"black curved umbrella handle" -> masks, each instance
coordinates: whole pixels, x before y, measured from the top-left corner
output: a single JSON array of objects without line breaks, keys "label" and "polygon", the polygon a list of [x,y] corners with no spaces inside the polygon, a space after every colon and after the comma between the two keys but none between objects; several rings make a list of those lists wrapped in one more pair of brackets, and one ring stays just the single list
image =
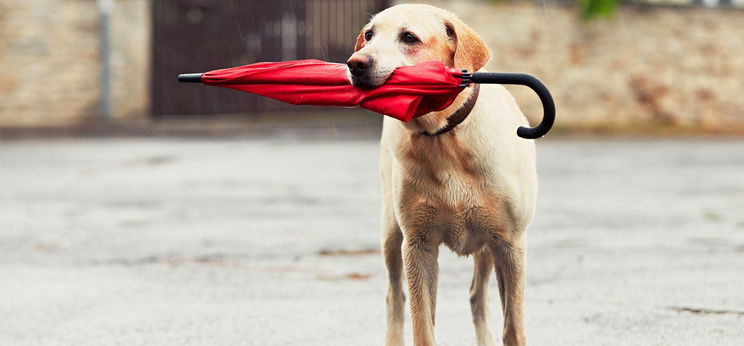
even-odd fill
[{"label": "black curved umbrella handle", "polygon": [[541,137],[548,133],[554,123],[555,115],[555,105],[552,97],[546,86],[536,78],[528,74],[514,73],[499,73],[477,72],[471,74],[463,73],[463,81],[469,81],[474,83],[491,84],[514,84],[527,86],[537,93],[542,103],[544,113],[542,121],[536,127],[520,127],[517,131],[518,136],[527,139],[536,139]]}]

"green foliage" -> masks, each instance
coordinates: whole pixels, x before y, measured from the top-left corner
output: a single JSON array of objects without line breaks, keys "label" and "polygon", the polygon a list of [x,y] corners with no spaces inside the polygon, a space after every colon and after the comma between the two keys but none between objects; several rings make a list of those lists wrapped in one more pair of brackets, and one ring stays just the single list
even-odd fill
[{"label": "green foliage", "polygon": [[[577,0],[577,4],[579,5],[582,19],[588,21],[603,18],[610,18],[614,15],[616,6],[621,0]],[[510,0],[489,0],[493,3],[504,3]],[[547,0],[542,0],[543,4]],[[729,0],[720,0],[723,1],[731,1]]]},{"label": "green foliage", "polygon": [[580,0],[578,1],[581,11],[581,15],[584,20],[591,20],[601,18],[607,18],[612,17],[615,11],[616,5],[620,0]]}]

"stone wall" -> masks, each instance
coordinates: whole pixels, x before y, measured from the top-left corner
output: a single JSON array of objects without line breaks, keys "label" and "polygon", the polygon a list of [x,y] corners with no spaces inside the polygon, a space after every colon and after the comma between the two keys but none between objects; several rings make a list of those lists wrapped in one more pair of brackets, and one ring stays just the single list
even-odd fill
[{"label": "stone wall", "polygon": [[[620,130],[644,130],[661,127],[693,131],[714,132],[744,131],[744,10],[658,7],[621,6],[615,18],[585,23],[579,20],[575,7],[556,6],[541,6],[527,2],[511,3],[497,3],[486,1],[426,1],[434,5],[452,10],[484,37],[494,56],[487,67],[490,71],[523,72],[534,74],[548,85],[554,95],[558,109],[557,127],[574,129],[601,128]],[[527,88],[511,87],[525,112],[531,117],[541,115],[539,101]]]},{"label": "stone wall", "polygon": [[[504,3],[482,0],[428,0],[431,4],[450,9],[459,15],[485,38],[493,53],[488,70],[532,73],[543,80],[554,94],[559,112],[556,127],[568,129],[644,130],[658,127],[713,132],[744,132],[744,10],[621,6],[615,18],[587,23],[578,20],[576,8],[555,5],[539,6],[528,2]],[[99,113],[98,18],[96,0],[0,0],[0,126],[39,126],[70,125],[96,119]],[[147,117],[149,105],[151,33],[150,0],[116,0],[114,20],[114,117],[123,121]],[[540,116],[540,105],[533,93],[522,87],[510,87],[529,117]]]},{"label": "stone wall", "polygon": [[[97,118],[99,114],[99,87],[98,12],[96,0],[36,0],[32,1],[0,0],[0,118],[0,126],[43,126],[70,125]],[[121,119],[141,117],[148,113],[150,32],[149,0],[117,0],[112,21],[114,80],[114,117]]]}]

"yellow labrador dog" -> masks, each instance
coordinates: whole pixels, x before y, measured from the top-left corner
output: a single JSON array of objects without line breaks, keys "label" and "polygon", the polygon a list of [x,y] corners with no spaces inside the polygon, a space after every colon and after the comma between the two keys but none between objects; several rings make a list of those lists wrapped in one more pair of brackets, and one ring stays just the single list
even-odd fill
[{"label": "yellow labrador dog", "polygon": [[[473,255],[475,266],[470,293],[470,301],[478,345],[496,345],[489,324],[487,301],[488,280],[493,270],[496,274],[504,319],[503,340],[504,345],[525,345],[523,324],[523,299],[525,268],[525,232],[533,217],[537,188],[533,141],[520,138],[514,133],[519,126],[528,124],[512,96],[501,85],[471,85],[460,94],[454,103],[444,110],[427,114],[405,123],[385,116],[381,142],[381,173],[383,192],[382,225],[384,257],[389,276],[386,345],[404,345],[404,299],[402,276],[404,271],[407,279],[415,345],[433,345],[438,274],[438,248],[443,243],[460,256]],[[382,85],[396,67],[436,60],[473,72],[482,68],[490,58],[490,52],[482,40],[451,12],[427,5],[397,5],[377,14],[359,33],[354,53],[348,61],[350,81],[358,87],[373,88]]]}]

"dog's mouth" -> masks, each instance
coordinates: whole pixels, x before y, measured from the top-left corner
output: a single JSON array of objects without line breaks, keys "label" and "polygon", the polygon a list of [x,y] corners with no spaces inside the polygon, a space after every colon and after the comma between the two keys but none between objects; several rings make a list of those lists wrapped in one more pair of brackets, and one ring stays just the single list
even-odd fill
[{"label": "dog's mouth", "polygon": [[384,83],[384,79],[381,83],[376,83],[369,75],[365,75],[355,76],[352,75],[350,78],[351,83],[354,87],[362,89],[372,89],[376,88],[380,86]]},{"label": "dog's mouth", "polygon": [[362,89],[373,89],[377,88],[381,86],[389,79],[393,72],[394,68],[389,69],[377,68],[378,69],[369,70],[362,73],[353,74],[350,70],[348,74],[350,82],[353,86]]}]

